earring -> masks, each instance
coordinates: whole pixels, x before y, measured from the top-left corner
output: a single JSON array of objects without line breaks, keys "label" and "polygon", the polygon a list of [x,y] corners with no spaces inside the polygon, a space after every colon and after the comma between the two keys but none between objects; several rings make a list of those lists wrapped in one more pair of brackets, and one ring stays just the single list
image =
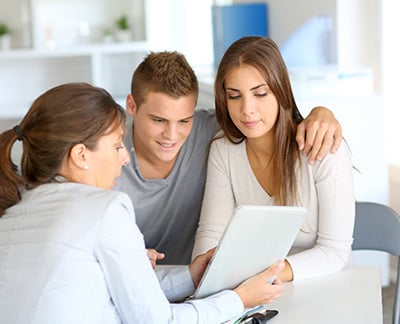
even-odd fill
[{"label": "earring", "polygon": [[89,166],[88,165],[84,165],[83,168],[84,170],[88,170],[89,168]]}]

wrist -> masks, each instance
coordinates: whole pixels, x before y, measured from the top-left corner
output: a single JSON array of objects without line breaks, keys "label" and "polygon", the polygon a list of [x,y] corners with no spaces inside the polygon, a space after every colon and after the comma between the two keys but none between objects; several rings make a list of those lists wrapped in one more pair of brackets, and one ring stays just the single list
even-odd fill
[{"label": "wrist", "polygon": [[284,261],[285,266],[278,276],[281,281],[283,282],[287,282],[292,281],[294,277],[292,268],[290,264],[286,258]]}]

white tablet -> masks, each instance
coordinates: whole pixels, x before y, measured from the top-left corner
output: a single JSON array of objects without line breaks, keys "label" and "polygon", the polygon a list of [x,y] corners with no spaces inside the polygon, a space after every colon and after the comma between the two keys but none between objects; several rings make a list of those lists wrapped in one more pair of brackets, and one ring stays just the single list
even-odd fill
[{"label": "white tablet", "polygon": [[194,298],[200,298],[205,297],[225,289],[233,289],[246,279],[260,272],[279,260],[285,259],[306,217],[307,210],[302,207],[272,206],[243,205],[236,208],[215,252],[194,294]]}]

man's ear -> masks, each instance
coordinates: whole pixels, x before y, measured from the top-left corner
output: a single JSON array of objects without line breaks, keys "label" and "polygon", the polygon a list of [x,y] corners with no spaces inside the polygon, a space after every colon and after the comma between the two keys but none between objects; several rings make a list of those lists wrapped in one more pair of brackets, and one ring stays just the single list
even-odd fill
[{"label": "man's ear", "polygon": [[126,109],[129,114],[132,118],[134,118],[137,112],[137,105],[135,101],[134,97],[132,94],[128,94],[126,100]]},{"label": "man's ear", "polygon": [[79,168],[85,168],[88,162],[87,155],[88,151],[87,147],[84,144],[81,143],[74,145],[70,151],[70,156],[71,162]]}]

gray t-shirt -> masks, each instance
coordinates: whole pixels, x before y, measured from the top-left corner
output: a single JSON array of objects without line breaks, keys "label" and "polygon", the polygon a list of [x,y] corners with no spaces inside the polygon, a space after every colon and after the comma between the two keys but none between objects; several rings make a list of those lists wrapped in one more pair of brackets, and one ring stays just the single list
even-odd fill
[{"label": "gray t-shirt", "polygon": [[128,194],[133,202],[137,223],[144,236],[146,247],[155,249],[166,254],[165,259],[157,263],[164,264],[190,264],[192,250],[200,213],[206,175],[206,166],[209,144],[219,128],[215,116],[214,110],[195,110],[192,130],[187,140],[182,147],[177,160],[169,176],[164,179],[146,179],[141,176],[137,163],[132,141],[132,124],[129,125],[125,141],[126,146],[130,153],[131,163],[122,169],[121,177],[117,179],[115,190],[119,190]]}]

